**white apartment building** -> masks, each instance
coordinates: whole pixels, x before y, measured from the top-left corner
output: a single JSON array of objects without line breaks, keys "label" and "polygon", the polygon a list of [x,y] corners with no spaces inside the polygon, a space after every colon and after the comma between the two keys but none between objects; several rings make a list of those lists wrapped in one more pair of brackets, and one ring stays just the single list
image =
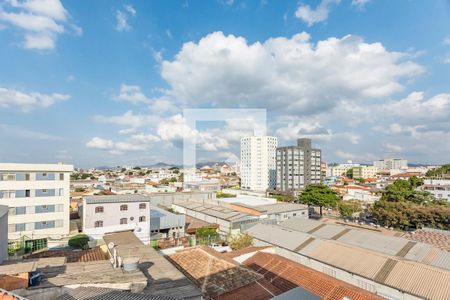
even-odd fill
[{"label": "white apartment building", "polygon": [[276,186],[276,158],[277,138],[268,136],[252,136],[250,137],[245,137],[241,139],[241,188],[243,189],[257,191],[264,191],[268,189],[274,189]]},{"label": "white apartment building", "polygon": [[388,158],[386,159],[374,161],[373,165],[379,170],[383,170],[400,169],[407,169],[408,167],[407,160],[403,159],[395,158]]},{"label": "white apartment building", "polygon": [[376,178],[378,171],[378,169],[374,166],[361,166],[357,167],[354,167],[353,170],[353,178],[357,179],[361,179]]},{"label": "white apartment building", "polygon": [[450,202],[450,179],[425,179],[424,181],[424,185],[418,188],[421,189],[425,191],[427,191],[434,195],[435,198],[440,199],[445,199]]},{"label": "white apartment building", "polygon": [[70,228],[69,210],[70,200],[70,174],[73,170],[73,165],[55,164],[30,164],[0,163],[0,204],[9,206],[8,229],[8,239],[17,239],[25,235],[31,238],[53,238],[57,239],[68,235]]},{"label": "white apartment building", "polygon": [[8,206],[2,205],[0,205],[0,264],[5,260],[7,260],[8,256]]},{"label": "white apartment building", "polygon": [[310,184],[321,184],[321,149],[316,149],[311,147],[311,140],[306,138],[302,138],[297,140],[297,146],[290,146],[277,148],[276,159],[276,173],[277,177],[276,186],[276,190],[284,192],[297,192]]}]

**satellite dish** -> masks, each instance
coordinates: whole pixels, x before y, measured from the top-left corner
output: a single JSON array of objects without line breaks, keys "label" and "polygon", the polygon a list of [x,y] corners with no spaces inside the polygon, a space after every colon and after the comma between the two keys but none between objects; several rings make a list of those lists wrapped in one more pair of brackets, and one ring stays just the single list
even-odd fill
[{"label": "satellite dish", "polygon": [[139,227],[138,226],[135,230],[135,232],[141,232],[141,228]]},{"label": "satellite dish", "polygon": [[108,247],[109,249],[113,249],[115,246],[116,245],[112,242],[110,242],[109,244],[108,242]]}]

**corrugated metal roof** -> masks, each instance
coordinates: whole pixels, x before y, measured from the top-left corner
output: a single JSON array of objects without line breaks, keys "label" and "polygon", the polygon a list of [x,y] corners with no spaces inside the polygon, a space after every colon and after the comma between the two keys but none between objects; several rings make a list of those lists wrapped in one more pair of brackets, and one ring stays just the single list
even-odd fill
[{"label": "corrugated metal roof", "polygon": [[450,252],[438,249],[429,244],[418,242],[412,242],[408,239],[395,236],[390,236],[375,232],[357,229],[351,229],[350,227],[336,224],[328,224],[320,221],[291,218],[281,223],[279,226],[301,232],[308,233],[315,237],[323,239],[332,239],[346,244],[371,250],[381,253],[404,258],[425,264],[434,266],[448,270],[450,270]]},{"label": "corrugated metal roof", "polygon": [[449,252],[442,250],[438,252],[438,253],[433,260],[431,264],[432,265],[438,267],[443,268],[447,270],[450,270],[450,252]]},{"label": "corrugated metal roof", "polygon": [[313,220],[308,219],[296,218],[291,218],[281,223],[280,226],[292,229],[303,232],[307,232],[317,227],[318,226],[318,222]]},{"label": "corrugated metal roof", "polygon": [[150,202],[150,197],[138,194],[127,194],[125,195],[121,195],[93,196],[85,196],[86,203],[89,204],[110,203],[132,202]]},{"label": "corrugated metal roof", "polygon": [[252,218],[256,218],[256,217],[247,213],[235,210],[222,206],[217,205],[205,204],[197,202],[177,202],[173,204],[199,212],[221,219],[228,221],[239,221],[243,219]]},{"label": "corrugated metal roof", "polygon": [[408,292],[423,298],[427,299],[446,300],[450,299],[450,273],[445,271],[412,262],[404,261],[398,261],[385,280],[385,284],[395,287],[400,287]]},{"label": "corrugated metal roof", "polygon": [[245,231],[248,233],[256,237],[260,240],[262,240],[268,243],[274,244],[287,249],[293,251],[304,242],[310,238],[311,236],[307,234],[284,228],[274,225],[258,224]]},{"label": "corrugated metal roof", "polygon": [[365,277],[373,279],[378,272],[387,261],[387,257],[383,255],[379,255],[373,252],[341,244],[334,241],[328,240],[321,243],[313,250],[309,254],[310,257],[347,271],[358,274]]},{"label": "corrugated metal roof", "polygon": [[[344,243],[339,240],[322,240],[317,237],[298,252],[316,260],[346,271],[381,283],[407,293],[428,299],[435,299],[450,300],[450,273],[443,268],[448,267],[450,260],[450,253],[432,247],[428,253],[436,252],[432,256],[426,255],[424,261],[428,257],[430,261],[441,268],[433,267],[420,262],[409,261],[396,256]],[[248,230],[255,238],[292,251],[296,249],[295,245],[299,246],[314,235],[304,233],[274,225],[258,224]],[[421,245],[415,245],[407,254],[420,253],[427,250]],[[397,244],[391,249],[385,247],[384,249],[391,250],[399,245]]]}]

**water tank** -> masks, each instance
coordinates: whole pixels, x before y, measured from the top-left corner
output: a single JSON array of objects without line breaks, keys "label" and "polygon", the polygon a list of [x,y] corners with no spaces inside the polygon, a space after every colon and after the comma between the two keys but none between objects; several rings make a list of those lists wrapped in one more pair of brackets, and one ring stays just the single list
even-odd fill
[{"label": "water tank", "polygon": [[122,264],[123,262],[123,270],[129,272],[129,271],[133,271],[137,270],[139,262],[139,257],[127,257],[129,258],[124,258]]}]

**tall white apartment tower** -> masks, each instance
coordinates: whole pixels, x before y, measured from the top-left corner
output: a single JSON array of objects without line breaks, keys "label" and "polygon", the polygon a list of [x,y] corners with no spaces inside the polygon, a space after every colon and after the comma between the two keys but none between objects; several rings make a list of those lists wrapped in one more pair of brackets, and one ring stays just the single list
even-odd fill
[{"label": "tall white apartment tower", "polygon": [[245,137],[241,139],[241,188],[244,189],[258,191],[264,191],[268,189],[274,189],[276,186],[276,158],[277,138],[268,136],[252,136],[250,137]]},{"label": "tall white apartment tower", "polygon": [[70,226],[69,210],[70,200],[70,174],[73,170],[73,165],[55,164],[30,164],[0,163],[0,204],[8,206],[8,239],[16,239],[25,236],[32,238],[60,238],[69,234]]}]

